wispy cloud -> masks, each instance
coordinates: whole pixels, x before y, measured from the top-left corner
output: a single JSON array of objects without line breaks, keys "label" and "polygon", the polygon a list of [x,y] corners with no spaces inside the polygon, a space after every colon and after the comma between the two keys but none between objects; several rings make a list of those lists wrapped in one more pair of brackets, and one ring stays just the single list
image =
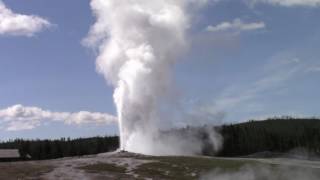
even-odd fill
[{"label": "wispy cloud", "polygon": [[262,3],[274,5],[278,5],[288,7],[298,6],[302,6],[315,7],[320,6],[320,0],[250,0],[248,1],[252,4]]},{"label": "wispy cloud", "polygon": [[206,31],[213,32],[217,32],[232,31],[237,32],[248,31],[252,31],[262,29],[264,29],[266,26],[264,22],[255,22],[247,23],[242,21],[242,20],[238,18],[236,19],[235,19],[231,22],[223,22],[217,25],[211,25],[206,28]]},{"label": "wispy cloud", "polygon": [[117,119],[115,116],[103,113],[95,112],[82,111],[73,113],[67,112],[53,112],[48,110],[44,110],[38,107],[28,107],[21,105],[16,105],[0,110],[0,128],[10,131],[28,130],[33,129],[41,125],[46,122],[51,121],[60,121],[66,124],[82,125],[85,124],[109,124],[116,123]]},{"label": "wispy cloud", "polygon": [[307,72],[320,72],[320,66],[313,66],[308,68],[307,67]]},{"label": "wispy cloud", "polygon": [[16,13],[11,10],[11,9],[7,8],[5,4],[0,0],[0,35],[4,35],[23,36],[27,36],[29,37],[34,35],[34,34],[52,26],[52,24],[47,20],[41,17],[33,15],[25,15]]},{"label": "wispy cloud", "polygon": [[280,60],[276,58],[262,68],[261,73],[262,75],[254,81],[250,81],[239,84],[234,84],[224,90],[222,94],[215,98],[213,104],[207,106],[206,108],[209,110],[219,112],[219,111],[226,112],[231,111],[229,110],[235,111],[241,109],[243,110],[246,109],[250,110],[251,113],[263,109],[263,105],[256,99],[262,96],[267,92],[273,92],[286,85],[289,80],[293,79],[297,75],[304,70],[304,69],[298,58],[286,59],[280,59]]}]

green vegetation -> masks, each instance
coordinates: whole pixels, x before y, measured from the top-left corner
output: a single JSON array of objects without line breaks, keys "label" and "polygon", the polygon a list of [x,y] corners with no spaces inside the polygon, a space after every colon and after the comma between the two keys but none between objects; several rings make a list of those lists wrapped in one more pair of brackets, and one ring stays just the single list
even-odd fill
[{"label": "green vegetation", "polygon": [[[226,125],[218,127],[187,127],[187,128],[171,130],[165,133],[170,133],[184,137],[184,134],[191,133],[201,138],[205,145],[201,155],[205,155],[212,156],[212,155],[228,157],[243,156],[261,152],[284,153],[296,148],[303,148],[311,155],[320,155],[320,120],[314,118],[306,119],[302,119],[286,117],[269,119],[264,121],[250,121],[245,123]],[[83,138],[71,140],[72,139],[48,140],[22,140],[20,139],[12,141],[0,143],[0,149],[5,148],[14,148],[19,149],[21,154],[26,157],[29,155],[35,160],[50,159],[73,156],[79,156],[114,151],[119,147],[119,139],[116,135],[112,137],[103,137]],[[223,136],[224,142],[221,151],[216,154],[214,153],[209,134],[210,130],[218,131]]]},{"label": "green vegetation", "polygon": [[117,136],[113,136],[111,137],[100,137],[86,138],[72,139],[74,140],[68,139],[63,138],[59,140],[23,140],[19,139],[12,141],[0,143],[0,149],[12,149],[10,148],[18,149],[23,157],[27,158],[28,154],[32,160],[37,160],[52,159],[64,157],[79,156],[85,155],[96,154],[105,152],[114,151],[119,147],[119,141]]},{"label": "green vegetation", "polygon": [[320,120],[316,119],[296,119],[288,117],[284,118],[275,118],[262,121],[252,121],[240,124],[221,126],[220,131],[224,138],[224,142],[223,149],[219,152],[218,156],[240,156],[247,155],[259,152],[270,151],[268,152],[284,153],[296,148],[303,148],[310,153],[316,154],[320,154]]}]

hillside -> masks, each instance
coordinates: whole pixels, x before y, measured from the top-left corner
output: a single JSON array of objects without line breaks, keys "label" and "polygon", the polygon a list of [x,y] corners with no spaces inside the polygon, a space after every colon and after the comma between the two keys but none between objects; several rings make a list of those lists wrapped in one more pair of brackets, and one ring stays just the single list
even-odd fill
[{"label": "hillside", "polygon": [[317,154],[320,153],[320,120],[316,119],[275,118],[262,121],[252,121],[244,123],[223,126],[219,128],[220,133],[224,136],[224,143],[223,148],[218,155],[223,156],[240,156],[247,155],[259,152],[263,152],[267,151],[279,153],[284,153],[299,148],[313,154]]},{"label": "hillside", "polygon": [[[203,147],[203,153],[198,155],[217,156],[227,157],[246,156],[254,154],[260,157],[272,156],[278,155],[283,156],[283,153],[294,151],[302,154],[308,158],[313,158],[320,154],[320,120],[316,119],[275,118],[262,121],[253,121],[237,124],[226,125],[218,127],[189,127],[181,129],[174,129],[165,133],[170,133],[184,137],[184,134],[191,133],[200,137],[206,144],[208,142],[208,131],[217,131],[221,133],[223,137],[223,148],[217,153],[215,153],[210,143]],[[19,149],[22,155],[30,154],[33,160],[55,159],[56,158],[87,155],[113,151],[117,149],[119,145],[119,141],[117,136],[111,137],[96,137],[90,138],[68,139],[63,138],[58,140],[26,140],[20,139],[12,141],[0,143],[0,149],[3,148]]]}]

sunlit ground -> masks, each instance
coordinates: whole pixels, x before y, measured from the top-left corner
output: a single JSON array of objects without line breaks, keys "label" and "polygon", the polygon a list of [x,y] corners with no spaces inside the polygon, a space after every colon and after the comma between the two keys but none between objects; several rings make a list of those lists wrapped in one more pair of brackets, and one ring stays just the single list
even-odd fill
[{"label": "sunlit ground", "polygon": [[311,161],[279,159],[252,159],[230,158],[189,157],[160,157],[148,156],[126,153],[108,153],[104,154],[83,157],[41,161],[4,163],[0,163],[0,179],[69,179],[138,179],[146,179],[150,178],[155,179],[210,179],[214,177],[219,180],[231,180],[235,179],[239,180],[263,179],[267,178],[272,179],[287,180],[291,179],[298,180],[304,177],[311,180],[320,178],[320,163]]}]

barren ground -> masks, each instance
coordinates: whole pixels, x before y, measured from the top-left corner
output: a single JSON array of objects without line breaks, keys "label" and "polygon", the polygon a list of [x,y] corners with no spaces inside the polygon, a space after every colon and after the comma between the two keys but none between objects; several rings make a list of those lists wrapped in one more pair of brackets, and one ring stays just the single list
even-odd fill
[{"label": "barren ground", "polygon": [[54,160],[4,163],[0,163],[0,180],[27,179],[60,180],[78,180],[133,179],[184,179],[188,180],[197,179],[207,172],[218,169],[228,172],[237,170],[245,165],[249,165],[253,166],[260,165],[274,167],[272,168],[282,167],[306,169],[319,173],[320,161],[313,161],[286,159],[279,158],[273,159],[259,159],[237,158],[222,158],[200,157],[161,157],[147,156],[129,153],[107,153],[103,154],[73,158],[66,158]]}]

